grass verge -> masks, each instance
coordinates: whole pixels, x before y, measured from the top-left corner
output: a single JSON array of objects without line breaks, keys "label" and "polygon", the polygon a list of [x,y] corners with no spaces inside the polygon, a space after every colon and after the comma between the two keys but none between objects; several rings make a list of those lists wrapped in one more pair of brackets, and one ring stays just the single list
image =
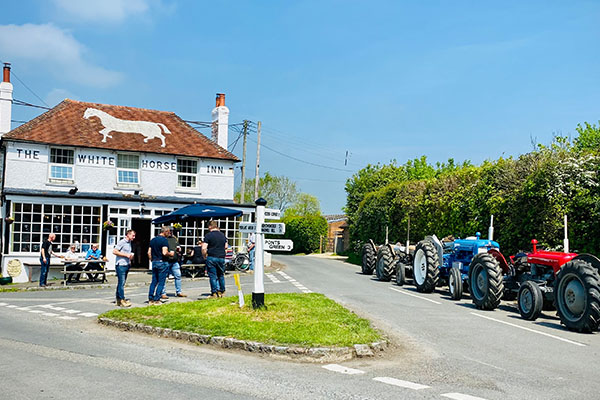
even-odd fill
[{"label": "grass verge", "polygon": [[168,304],[164,305],[112,310],[99,316],[119,320],[140,323],[157,327],[215,336],[223,336],[275,345],[322,346],[350,346],[357,344],[374,342],[381,339],[381,335],[373,328],[368,320],[359,317],[345,308],[321,294],[278,293],[265,295],[266,309],[254,310],[251,306],[251,295],[245,295],[246,306],[240,308],[235,297]]}]

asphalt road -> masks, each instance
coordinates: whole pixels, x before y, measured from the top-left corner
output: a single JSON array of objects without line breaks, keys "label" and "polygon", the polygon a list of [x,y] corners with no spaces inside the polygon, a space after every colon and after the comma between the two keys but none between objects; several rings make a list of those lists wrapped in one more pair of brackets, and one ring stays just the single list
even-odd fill
[{"label": "asphalt road", "polygon": [[[396,345],[381,357],[354,360],[334,365],[291,362],[270,357],[216,349],[107,328],[96,323],[97,314],[114,308],[114,288],[79,290],[0,293],[0,374],[3,378],[0,399],[65,399],[69,398],[104,399],[130,398],[165,399],[213,398],[218,399],[264,398],[271,399],[459,399],[597,399],[599,386],[597,368],[600,334],[585,335],[565,331],[551,314],[547,314],[534,323],[522,320],[511,306],[491,312],[478,311],[472,307],[469,299],[454,303],[442,292],[425,295],[415,292],[410,286],[402,288],[358,274],[359,267],[342,262],[315,257],[277,256],[288,267],[265,277],[265,292],[321,292],[373,321],[376,326],[387,333]],[[184,290],[191,297],[172,301],[191,301],[209,289],[206,279],[184,282]],[[143,306],[148,287],[127,288],[126,293],[135,306]],[[252,292],[252,275],[241,275],[245,293]],[[227,278],[228,291],[233,292],[233,279],[230,274]]]}]

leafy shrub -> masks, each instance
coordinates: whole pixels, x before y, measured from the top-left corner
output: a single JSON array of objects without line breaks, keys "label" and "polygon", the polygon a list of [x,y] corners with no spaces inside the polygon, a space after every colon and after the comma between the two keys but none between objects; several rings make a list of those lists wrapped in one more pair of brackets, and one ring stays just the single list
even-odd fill
[{"label": "leafy shrub", "polygon": [[319,249],[320,237],[327,235],[327,222],[325,218],[321,216],[290,216],[292,217],[287,217],[282,220],[286,225],[286,232],[284,236],[285,238],[293,240],[294,244],[293,253],[311,253],[316,251]]}]

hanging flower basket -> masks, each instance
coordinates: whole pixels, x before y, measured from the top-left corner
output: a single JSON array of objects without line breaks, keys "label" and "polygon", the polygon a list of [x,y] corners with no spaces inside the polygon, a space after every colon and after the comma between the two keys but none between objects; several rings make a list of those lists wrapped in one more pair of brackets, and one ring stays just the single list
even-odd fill
[{"label": "hanging flower basket", "polygon": [[115,223],[109,220],[103,223],[103,229],[108,231],[112,231],[116,229]]},{"label": "hanging flower basket", "polygon": [[14,218],[13,218],[9,216],[10,217],[6,217],[5,220],[5,222],[10,225],[11,224],[14,222]]}]

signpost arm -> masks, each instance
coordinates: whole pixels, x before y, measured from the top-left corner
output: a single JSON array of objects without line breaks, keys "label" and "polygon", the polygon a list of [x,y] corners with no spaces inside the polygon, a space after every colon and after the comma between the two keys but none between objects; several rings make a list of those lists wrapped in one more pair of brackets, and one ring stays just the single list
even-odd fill
[{"label": "signpost arm", "polygon": [[256,207],[256,227],[257,229],[255,247],[256,247],[255,256],[254,285],[254,290],[252,294],[252,304],[254,309],[264,308],[264,275],[263,277],[264,269],[264,236],[261,227],[264,222],[264,210],[267,203],[263,198],[260,198],[255,201]]}]

